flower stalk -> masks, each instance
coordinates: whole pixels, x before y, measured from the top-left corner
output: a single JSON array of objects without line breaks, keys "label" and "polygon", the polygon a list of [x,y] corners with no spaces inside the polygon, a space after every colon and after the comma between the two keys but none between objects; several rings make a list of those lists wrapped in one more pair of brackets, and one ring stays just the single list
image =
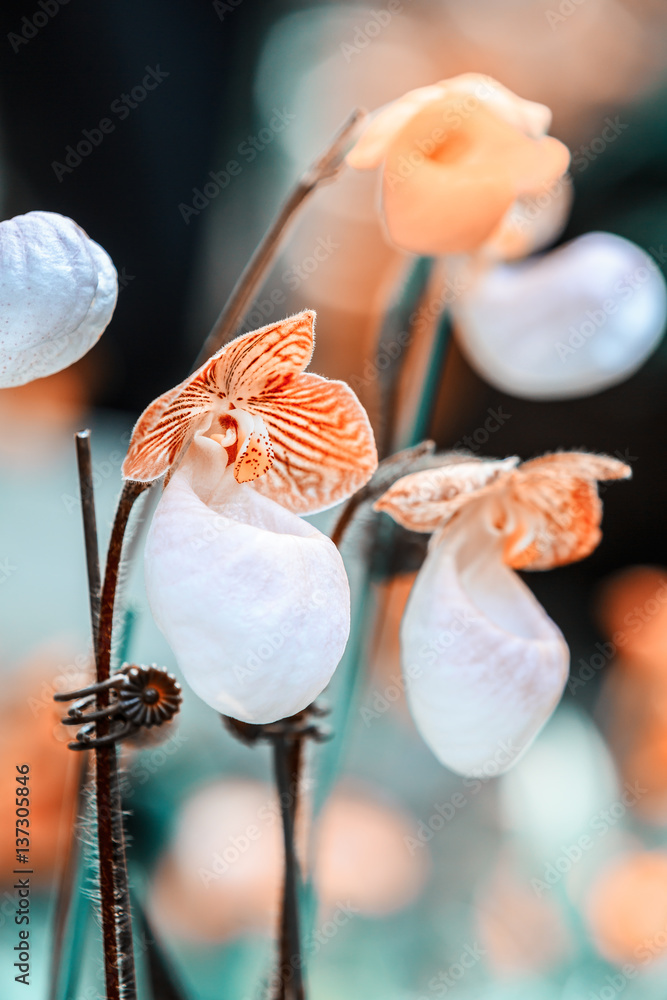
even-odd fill
[{"label": "flower stalk", "polygon": [[[131,917],[119,787],[116,746],[112,744],[95,748],[95,779],[103,937],[107,1000],[118,1000],[122,972],[123,1000],[131,1000],[136,993],[132,947]],[[151,484],[128,481],[124,484],[117,508],[107,554],[104,583],[101,598],[96,664],[98,684],[109,679],[111,670],[111,646],[115,601],[124,537],[134,502]],[[96,712],[108,708],[110,695],[109,688],[104,688],[97,693]],[[97,739],[104,738],[109,734],[109,720],[101,717],[97,723]]]},{"label": "flower stalk", "polygon": [[304,1000],[305,994],[302,969],[299,902],[301,879],[295,844],[295,826],[298,803],[298,794],[301,771],[303,735],[290,740],[284,734],[274,738],[274,767],[282,818],[285,860],[285,873],[281,912],[279,965],[279,989],[275,1000]]},{"label": "flower stalk", "polygon": [[334,179],[343,167],[344,159],[367,113],[358,108],[352,111],[321,156],[309,167],[289,194],[276,217],[259,244],[238,280],[205,341],[192,370],[198,368],[234,335],[250,305],[254,294],[271,264],[286,230],[296,214],[309,196],[322,182]]}]

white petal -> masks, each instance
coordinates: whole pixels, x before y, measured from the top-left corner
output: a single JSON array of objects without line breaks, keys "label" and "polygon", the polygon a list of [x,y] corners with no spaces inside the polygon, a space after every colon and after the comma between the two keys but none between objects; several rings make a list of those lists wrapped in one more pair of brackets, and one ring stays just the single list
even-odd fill
[{"label": "white petal", "polygon": [[476,532],[469,532],[470,541],[459,544],[464,533],[434,541],[411,594],[401,628],[402,659],[409,705],[420,733],[441,762],[457,773],[490,776],[504,772],[518,760],[556,707],[568,675],[569,651],[561,633],[518,576],[501,562],[498,545],[481,544],[484,529],[481,524]]},{"label": "white petal", "polygon": [[590,233],[540,257],[520,264],[500,266],[487,270],[453,306],[461,345],[472,366],[493,386],[524,399],[561,399],[588,395],[624,381],[646,361],[662,337],[667,317],[667,293],[664,279],[653,259],[634,243],[608,233]]},{"label": "white petal", "polygon": [[72,220],[55,213],[35,211],[0,223],[0,387],[20,385],[66,368],[81,357],[95,344],[111,319],[117,299],[117,273],[109,256]]},{"label": "white petal", "polygon": [[[146,590],[155,620],[170,644],[184,676],[195,692],[217,711],[249,723],[267,723],[299,712],[323,691],[342,656],[349,632],[349,588],[341,557],[330,540],[311,525],[246,485],[236,483],[229,468],[216,484],[206,471],[200,474],[191,453],[169,483],[155,513],[146,544],[145,563]],[[194,456],[201,448],[221,450],[213,441],[198,441],[191,449]]]},{"label": "white petal", "polygon": [[521,833],[522,837],[528,839],[538,856],[547,859],[558,858],[564,845],[575,844],[583,832],[590,831],[591,819],[616,800],[620,792],[618,779],[608,746],[587,712],[576,706],[563,704],[529,753],[511,773],[504,777],[499,789],[499,810],[503,825]]}]

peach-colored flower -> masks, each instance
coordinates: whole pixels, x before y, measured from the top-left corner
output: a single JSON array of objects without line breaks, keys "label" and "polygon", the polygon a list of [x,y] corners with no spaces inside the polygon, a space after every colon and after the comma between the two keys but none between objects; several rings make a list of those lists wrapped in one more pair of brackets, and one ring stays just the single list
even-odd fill
[{"label": "peach-colored flower", "polygon": [[570,153],[560,141],[546,135],[552,115],[546,106],[521,99],[489,76],[471,73],[412,91],[378,112],[347,157],[349,165],[361,169],[373,169],[383,164],[383,200],[384,214],[390,237],[401,248],[421,254],[444,254],[476,251],[487,240],[492,239],[515,202],[543,189],[566,173]]},{"label": "peach-colored flower", "polygon": [[461,773],[487,773],[490,763],[498,774],[512,765],[529,745],[557,705],[567,677],[569,652],[560,632],[513,569],[548,569],[586,557],[600,541],[601,506],[595,480],[628,478],[631,469],[613,458],[573,452],[547,455],[520,465],[516,457],[500,461],[454,456],[440,467],[412,474],[397,481],[375,505],[410,530],[435,532],[425,562],[418,575],[401,626],[402,657],[408,700],[417,725],[429,746],[444,764]]},{"label": "peach-colored flower", "polygon": [[250,483],[261,493],[296,513],[311,513],[328,507],[352,494],[367,481],[377,465],[377,454],[369,419],[354,393],[345,383],[304,372],[313,354],[315,312],[307,311],[241,336],[222,348],[193,375],[157,399],[144,412],[135,426],[123,470],[125,478],[141,481],[156,480],[175,465],[196,436],[208,437],[219,445],[222,468],[230,463],[236,483]]}]

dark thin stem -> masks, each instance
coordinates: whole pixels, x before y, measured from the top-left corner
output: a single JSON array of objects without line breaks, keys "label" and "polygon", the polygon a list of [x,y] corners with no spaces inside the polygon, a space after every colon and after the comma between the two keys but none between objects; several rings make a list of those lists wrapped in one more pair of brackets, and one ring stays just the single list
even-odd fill
[{"label": "dark thin stem", "polygon": [[111,788],[112,804],[115,892],[117,911],[117,928],[121,993],[123,1000],[136,1000],[137,994],[129,883],[127,868],[122,803],[118,772],[116,768],[112,773],[112,784]]},{"label": "dark thin stem", "polygon": [[305,995],[303,982],[299,911],[300,874],[295,845],[295,830],[302,751],[302,738],[290,739],[278,735],[274,740],[274,766],[282,816],[285,858],[285,874],[281,918],[279,966],[279,990],[276,1000],[304,1000]]},{"label": "dark thin stem", "polygon": [[336,176],[340,170],[354,134],[366,114],[360,109],[355,109],[348,117],[334,137],[325,152],[310,166],[290,193],[277,216],[247,264],[207,338],[194,365],[194,369],[198,368],[234,335],[244,316],[253,297],[277,251],[286,229],[303,203],[319,184]]},{"label": "dark thin stem", "polygon": [[[118,840],[118,825],[123,821],[120,813],[116,746],[96,747],[96,790],[102,923],[107,1000],[120,1000],[119,949],[117,913],[121,916],[122,925],[128,924],[122,935],[122,944],[125,952],[122,956],[123,975],[126,982],[134,978],[133,968],[130,903],[127,888],[127,872],[123,839]],[[127,481],[124,485],[118,504],[109,544],[101,601],[97,655],[97,682],[102,683],[110,678],[112,631],[116,593],[125,531],[134,502],[150,484]],[[98,691],[96,706],[97,711],[107,708],[109,703],[109,688]],[[96,727],[96,737],[108,736],[109,721],[101,718]]]},{"label": "dark thin stem", "polygon": [[347,529],[353,520],[355,515],[365,498],[362,490],[358,492],[349,498],[334,526],[331,536],[331,540],[338,549],[340,547],[343,537]]},{"label": "dark thin stem", "polygon": [[101,577],[92,472],[92,461],[90,441],[90,429],[75,433],[75,440],[86,554],[90,609],[93,638],[93,651],[97,648],[101,591]]},{"label": "dark thin stem", "polygon": [[[90,430],[86,429],[75,434],[75,441],[88,579],[90,613],[94,656],[97,648],[101,591],[101,578],[91,455]],[[54,915],[54,932],[51,956],[50,999],[56,998],[60,978],[65,938],[80,854],[80,846],[75,827],[72,828],[59,882]],[[77,763],[77,782],[74,820],[76,825],[84,807],[88,769],[84,756]]]}]

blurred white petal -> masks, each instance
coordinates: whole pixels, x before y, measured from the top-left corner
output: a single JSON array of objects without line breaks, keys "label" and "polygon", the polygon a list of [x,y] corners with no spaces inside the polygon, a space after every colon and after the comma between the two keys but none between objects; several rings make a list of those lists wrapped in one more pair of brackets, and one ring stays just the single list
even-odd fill
[{"label": "blurred white petal", "polygon": [[615,801],[619,793],[618,781],[608,748],[589,715],[583,711],[563,704],[534,747],[517,768],[505,777],[500,787],[501,812],[508,826],[528,836],[537,854],[549,859],[558,855],[564,844],[575,843],[581,834],[588,829],[592,817]]},{"label": "blurred white petal", "polygon": [[112,318],[117,298],[117,274],[109,255],[72,220],[55,213],[36,211],[0,223],[0,300],[2,304],[2,317],[0,321],[0,387],[16,386],[54,373],[67,367],[84,355],[97,341]]},{"label": "blurred white petal", "polygon": [[532,194],[517,199],[494,232],[478,252],[487,261],[513,260],[525,257],[542,249],[553,243],[566,227],[573,201],[573,186],[566,174]]},{"label": "blurred white petal", "polygon": [[341,557],[332,542],[317,529],[247,485],[235,482],[231,468],[221,469],[217,444],[199,438],[167,487],[155,513],[147,541],[145,559],[146,590],[154,618],[170,644],[184,676],[195,692],[217,711],[248,723],[267,723],[300,712],[324,690],[342,656],[349,632],[349,588]]},{"label": "blurred white petal", "polygon": [[661,340],[667,318],[667,293],[664,278],[649,254],[626,239],[607,233],[590,233],[534,260],[492,268],[479,274],[478,278],[453,305],[460,344],[472,366],[494,387],[524,399],[563,399],[591,394],[624,381],[645,362]]},{"label": "blurred white petal", "polygon": [[457,773],[491,776],[504,772],[522,755],[556,707],[568,675],[569,651],[561,633],[519,577],[502,562],[501,536],[473,513],[474,523],[466,524],[465,514],[458,515],[460,528],[435,537],[411,594],[401,628],[402,652],[406,685],[411,711],[420,733],[441,762]]}]

